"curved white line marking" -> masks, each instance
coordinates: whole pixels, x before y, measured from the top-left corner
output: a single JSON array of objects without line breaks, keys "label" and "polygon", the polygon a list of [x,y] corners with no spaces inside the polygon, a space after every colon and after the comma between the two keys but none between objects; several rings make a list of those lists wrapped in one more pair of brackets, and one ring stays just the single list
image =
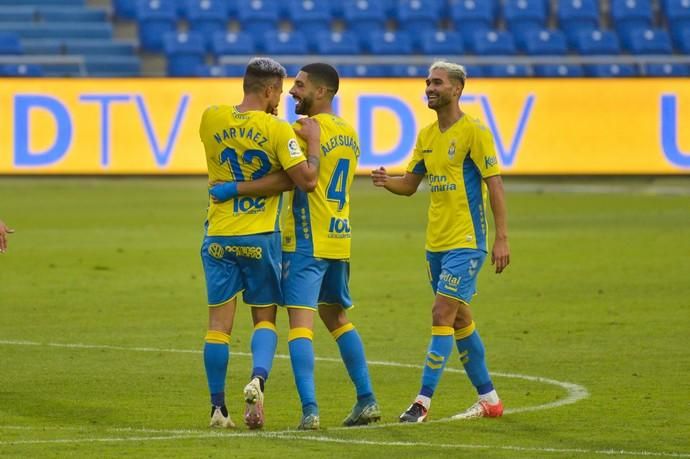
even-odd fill
[{"label": "curved white line marking", "polygon": [[[554,385],[566,389],[567,397],[551,402],[538,405],[506,409],[503,414],[512,414],[550,409],[575,403],[590,396],[585,387],[574,383],[560,381],[548,378],[510,373],[492,372],[493,376],[522,379],[539,383]],[[130,347],[109,345],[101,345],[77,343],[44,343],[28,341],[0,340],[0,345],[44,346],[75,349],[83,349],[116,350],[120,351],[185,353],[200,354],[200,350],[177,349],[173,348]],[[386,361],[367,360],[370,366],[386,366],[400,368],[420,369],[420,365]],[[359,429],[378,428],[401,425],[398,423],[382,423],[372,425],[359,427]],[[461,412],[451,417],[435,420],[428,422],[445,422],[463,419]],[[315,361],[334,362],[338,363],[343,361],[339,358],[323,357],[315,357]],[[464,370],[448,367],[443,372],[460,373],[465,373]],[[233,352],[232,355],[251,357],[251,353],[239,352]],[[289,355],[276,354],[274,358],[289,359]],[[345,427],[328,429],[331,430],[352,429],[352,427]]]}]

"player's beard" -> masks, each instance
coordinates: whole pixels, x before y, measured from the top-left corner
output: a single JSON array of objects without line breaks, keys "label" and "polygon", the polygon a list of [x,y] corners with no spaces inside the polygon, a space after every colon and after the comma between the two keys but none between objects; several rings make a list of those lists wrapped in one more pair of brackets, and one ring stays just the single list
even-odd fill
[{"label": "player's beard", "polygon": [[308,115],[313,103],[312,99],[307,97],[305,97],[300,99],[297,103],[295,107],[295,113],[301,115]]},{"label": "player's beard", "polygon": [[428,102],[427,103],[428,108],[435,110],[438,110],[446,106],[450,102],[450,98],[444,96],[443,94],[438,93],[433,95],[437,98],[433,101],[427,97]]}]

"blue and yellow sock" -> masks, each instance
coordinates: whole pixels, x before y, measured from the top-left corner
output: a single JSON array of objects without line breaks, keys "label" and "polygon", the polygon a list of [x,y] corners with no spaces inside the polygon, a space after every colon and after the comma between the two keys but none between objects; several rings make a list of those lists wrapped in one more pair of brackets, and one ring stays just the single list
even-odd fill
[{"label": "blue and yellow sock", "polygon": [[349,323],[331,332],[338,345],[342,359],[356,390],[358,400],[365,401],[373,400],[374,398],[363,345],[361,338],[352,323]]},{"label": "blue and yellow sock", "polygon": [[419,394],[423,396],[431,398],[440,379],[453,347],[453,337],[454,331],[452,327],[444,326],[432,326],[432,338],[428,350],[422,376],[422,387]]},{"label": "blue and yellow sock", "polygon": [[474,321],[469,326],[455,331],[456,346],[460,354],[460,359],[470,380],[477,390],[478,394],[482,395],[492,391],[494,387],[487,368],[485,357],[485,349],[482,341],[476,329]]},{"label": "blue and yellow sock", "polygon": [[293,372],[295,382],[302,405],[303,414],[315,414],[317,405],[315,396],[314,369],[313,331],[308,328],[302,327],[290,329],[288,336],[289,351]]},{"label": "blue and yellow sock", "polygon": [[207,380],[211,399],[211,403],[215,406],[225,406],[224,395],[225,382],[229,357],[229,349],[230,335],[226,334],[222,332],[209,330],[205,337],[205,342],[203,354]]},{"label": "blue and yellow sock", "polygon": [[271,370],[277,344],[277,337],[275,325],[271,322],[267,321],[261,321],[255,325],[251,343],[251,349],[253,360],[252,378],[259,377],[261,381],[261,389],[264,390],[263,384],[267,380]]}]

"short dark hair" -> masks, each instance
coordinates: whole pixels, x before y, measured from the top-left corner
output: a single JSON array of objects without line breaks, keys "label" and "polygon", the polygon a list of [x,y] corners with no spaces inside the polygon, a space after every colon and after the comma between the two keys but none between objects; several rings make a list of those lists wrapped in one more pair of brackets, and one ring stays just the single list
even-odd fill
[{"label": "short dark hair", "polygon": [[272,59],[264,57],[256,57],[250,60],[246,68],[243,83],[243,88],[244,92],[256,92],[261,90],[267,86],[275,83],[272,80],[285,78],[287,74],[285,68],[279,63]]},{"label": "short dark hair", "polygon": [[300,69],[302,71],[308,74],[308,78],[317,84],[323,85],[334,93],[335,95],[339,88],[339,77],[338,73],[334,67],[325,63],[313,63],[305,65]]}]

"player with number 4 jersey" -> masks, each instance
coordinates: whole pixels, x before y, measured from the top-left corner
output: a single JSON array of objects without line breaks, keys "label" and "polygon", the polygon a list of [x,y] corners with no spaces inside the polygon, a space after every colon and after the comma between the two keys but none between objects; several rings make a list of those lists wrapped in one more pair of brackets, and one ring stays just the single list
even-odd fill
[{"label": "player with number 4 jersey", "polygon": [[[357,400],[351,412],[342,423],[347,426],[363,425],[380,420],[380,411],[373,393],[361,338],[344,311],[353,306],[349,290],[351,227],[349,219],[350,189],[360,153],[358,138],[355,130],[332,111],[332,101],[339,88],[339,78],[336,70],[328,64],[314,63],[303,67],[297,75],[290,93],[296,102],[295,112],[317,121],[320,127],[320,147],[319,178],[314,192],[308,194],[296,188],[289,197],[283,234],[283,282],[284,305],[288,310],[290,326],[288,342],[294,377],[302,407],[302,416],[298,429],[310,430],[319,429],[319,413],[316,397],[314,379],[313,319],[316,310],[336,341],[357,395]],[[298,135],[305,126],[295,125]]]}]

